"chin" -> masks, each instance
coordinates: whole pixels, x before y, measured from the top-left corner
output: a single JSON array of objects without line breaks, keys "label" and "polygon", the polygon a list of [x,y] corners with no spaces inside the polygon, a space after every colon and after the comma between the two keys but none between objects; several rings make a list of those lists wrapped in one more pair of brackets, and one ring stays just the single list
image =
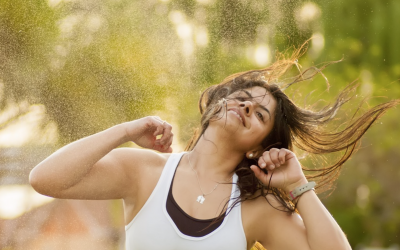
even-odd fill
[{"label": "chin", "polygon": [[210,122],[209,126],[208,126],[207,130],[212,130],[217,131],[214,133],[218,136],[227,137],[229,136],[230,137],[237,134],[240,130],[241,124],[236,122],[231,121],[228,119],[223,118],[216,121]]}]

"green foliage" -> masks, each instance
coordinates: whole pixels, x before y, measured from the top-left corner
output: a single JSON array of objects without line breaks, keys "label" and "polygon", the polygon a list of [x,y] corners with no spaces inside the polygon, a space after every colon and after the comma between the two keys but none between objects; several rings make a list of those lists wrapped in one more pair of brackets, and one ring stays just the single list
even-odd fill
[{"label": "green foliage", "polygon": [[[287,93],[299,103],[308,106],[316,103],[315,108],[332,101],[342,88],[354,80],[359,81],[358,99],[345,106],[338,122],[351,118],[363,97],[368,101],[361,109],[400,97],[400,34],[397,27],[400,23],[400,2],[396,0],[310,1],[287,1],[229,0],[199,1],[190,0],[150,1],[93,1],[62,1],[53,7],[55,1],[32,1],[13,0],[0,2],[0,82],[3,86],[2,107],[10,100],[45,104],[48,116],[57,124],[62,144],[119,123],[162,111],[171,115],[178,124],[182,141],[188,140],[199,121],[197,101],[202,90],[221,81],[230,74],[264,66],[254,59],[256,46],[265,45],[270,49],[270,59],[274,59],[275,53],[298,46],[314,34],[323,36],[322,46],[318,51],[317,38],[313,39],[310,51],[299,61],[304,68],[326,61],[345,60],[323,71],[330,83],[329,92],[324,78],[320,75],[312,82],[305,82],[290,88]],[[357,155],[344,166],[344,171],[337,183],[337,190],[324,201],[349,238],[352,246],[363,245],[389,246],[394,243],[399,244],[400,200],[396,192],[400,175],[398,165],[400,132],[398,128],[399,109],[389,111],[367,134]],[[201,42],[196,41],[202,29],[206,31],[207,39]],[[311,15],[306,19],[299,14],[306,5]],[[304,164],[318,164],[318,161],[306,160]],[[366,191],[365,186],[369,189],[368,195],[364,197]]]}]

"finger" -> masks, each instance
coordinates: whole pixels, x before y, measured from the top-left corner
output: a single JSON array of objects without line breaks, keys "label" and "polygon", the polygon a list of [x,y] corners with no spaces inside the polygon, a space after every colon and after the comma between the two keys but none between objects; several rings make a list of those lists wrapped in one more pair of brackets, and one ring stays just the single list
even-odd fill
[{"label": "finger", "polygon": [[163,120],[158,116],[153,116],[153,118],[161,122],[163,122]]},{"label": "finger", "polygon": [[[153,134],[155,136],[157,136],[162,134],[163,128],[161,124],[154,124],[156,127],[156,129]],[[157,139],[158,141],[161,139]]]},{"label": "finger", "polygon": [[167,142],[163,145],[162,144],[163,150],[164,152],[171,153],[173,150],[171,146],[173,141],[173,133],[171,133]]},{"label": "finger", "polygon": [[156,146],[152,149],[154,149],[160,152],[165,153],[169,153],[173,152],[173,151],[172,147],[168,146],[158,145],[160,146]]},{"label": "finger", "polygon": [[260,168],[255,165],[251,165],[250,167],[251,169],[254,173],[256,177],[257,178],[261,180],[263,176],[261,175],[263,174],[265,175]]},{"label": "finger", "polygon": [[296,157],[295,153],[287,149],[284,149],[286,153],[285,158],[285,162],[293,158],[294,157]]},{"label": "finger", "polygon": [[[155,127],[156,125],[156,131],[152,134],[155,136],[157,136],[163,134],[164,128],[164,124],[167,122],[157,119],[155,119],[154,123],[153,123]],[[162,139],[160,138],[158,139],[156,140],[158,140]]]},{"label": "finger", "polygon": [[159,142],[161,141],[156,141],[153,146],[153,149],[158,151],[161,152],[165,153],[166,152],[172,152],[171,144],[166,144],[164,145]]},{"label": "finger", "polygon": [[164,149],[163,149],[162,145],[154,145],[152,149],[155,150],[160,151],[158,152],[163,152]]},{"label": "finger", "polygon": [[171,145],[169,145],[166,150],[165,152],[170,153],[174,152],[173,151],[173,147],[172,149]]},{"label": "finger", "polygon": [[257,179],[258,179],[262,182],[267,185],[268,183],[269,178],[268,176],[270,175],[265,174],[260,168],[255,165],[253,165],[249,167],[251,168],[251,169],[254,173]]},{"label": "finger", "polygon": [[286,155],[288,152],[284,149],[280,149],[278,155],[279,161],[281,165],[285,163]]},{"label": "finger", "polygon": [[161,138],[161,144],[166,145],[170,140],[172,136],[173,138],[172,127],[172,126],[168,123],[164,121],[162,125],[163,125],[163,136]]},{"label": "finger", "polygon": [[280,167],[279,154],[279,152],[280,150],[276,148],[271,148],[273,149],[270,149],[269,153],[271,161],[272,161],[273,165],[275,165],[275,167]]},{"label": "finger", "polygon": [[161,124],[165,121],[163,120],[158,116],[152,116],[152,123],[153,121],[152,125],[157,126],[160,124]]},{"label": "finger", "polygon": [[272,170],[276,167],[275,166],[271,159],[270,155],[270,151],[265,151],[262,156],[262,157],[259,158],[263,158],[264,163],[265,161],[266,167],[268,170]]},{"label": "finger", "polygon": [[165,144],[168,145],[169,148],[172,144],[174,138],[174,134],[172,132],[168,142]]},{"label": "finger", "polygon": [[258,160],[258,165],[261,166],[259,167],[263,169],[267,167],[267,165],[262,155]]},{"label": "finger", "polygon": [[163,145],[161,145],[163,150],[166,152],[170,152],[168,151],[172,150],[171,147],[173,140],[173,133],[171,133],[171,137],[170,135],[168,142]]}]

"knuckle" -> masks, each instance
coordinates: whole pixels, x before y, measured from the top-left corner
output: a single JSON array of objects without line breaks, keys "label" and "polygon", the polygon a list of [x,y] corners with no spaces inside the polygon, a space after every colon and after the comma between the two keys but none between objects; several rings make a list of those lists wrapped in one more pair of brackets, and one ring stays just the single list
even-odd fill
[{"label": "knuckle", "polygon": [[148,128],[152,127],[153,123],[151,119],[146,119],[144,125],[147,129]]}]

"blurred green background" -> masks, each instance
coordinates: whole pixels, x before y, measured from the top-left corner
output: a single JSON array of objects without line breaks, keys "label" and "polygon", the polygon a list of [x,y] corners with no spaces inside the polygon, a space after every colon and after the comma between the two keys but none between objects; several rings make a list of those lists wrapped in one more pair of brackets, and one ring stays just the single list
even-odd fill
[{"label": "blurred green background", "polygon": [[[363,108],[400,97],[400,0],[330,0],[300,1],[278,0],[155,0],[139,1],[117,0],[2,0],[0,6],[0,182],[3,188],[27,185],[27,174],[34,165],[62,145],[119,123],[149,115],[158,115],[172,123],[176,135],[175,151],[182,150],[199,121],[197,103],[200,92],[208,86],[219,82],[232,73],[269,66],[278,51],[290,51],[312,37],[308,51],[299,61],[304,68],[326,61],[344,60],[327,68],[324,72],[331,86],[328,92],[324,77],[319,76],[312,82],[299,83],[286,91],[300,104],[309,105],[322,99],[329,103],[348,84],[356,80],[360,85],[356,96],[369,100]],[[327,198],[328,194],[321,194],[324,203],[345,232],[352,246],[357,249],[372,247],[396,247],[400,242],[400,152],[399,109],[392,109],[364,135],[358,152],[345,165],[334,192]],[[18,239],[4,240],[10,230],[9,221],[18,219],[37,205],[30,205],[19,214],[10,218],[4,215],[0,227],[1,236],[0,249],[19,249]],[[122,217],[114,214],[120,211],[120,203],[113,203],[108,207],[112,212],[111,223],[117,230],[114,234],[124,235]],[[345,106],[342,117],[351,116],[360,101]],[[110,249],[123,248],[123,236],[114,237]]]}]

